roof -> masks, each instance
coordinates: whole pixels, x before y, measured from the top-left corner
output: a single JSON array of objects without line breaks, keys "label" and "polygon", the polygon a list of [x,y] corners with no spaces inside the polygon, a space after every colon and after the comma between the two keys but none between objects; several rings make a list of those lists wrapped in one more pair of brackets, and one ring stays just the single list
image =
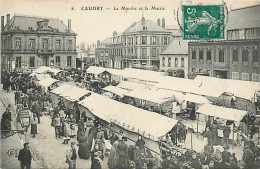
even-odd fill
[{"label": "roof", "polygon": [[173,39],[166,49],[159,55],[176,55],[174,54],[178,55],[179,54],[184,55],[188,55],[188,42],[181,40],[181,38],[177,38],[179,39]]},{"label": "roof", "polygon": [[40,79],[42,80],[38,81],[38,84],[46,89],[50,86],[56,82],[60,81],[59,80],[51,78],[44,78],[46,79]]},{"label": "roof", "polygon": [[210,104],[210,102],[206,97],[198,95],[187,93],[183,95],[183,100],[195,103],[202,104]]},{"label": "roof", "polygon": [[[93,94],[78,103],[89,110],[96,116],[100,118],[109,122],[113,122],[126,130],[131,131],[137,133],[142,133],[145,137],[156,141],[162,136],[163,136],[173,128],[177,124],[177,120],[161,115],[157,113],[148,111],[126,104],[119,102],[101,95]],[[144,119],[149,122],[150,123],[144,123]]]},{"label": "roof", "polygon": [[228,108],[223,107],[209,104],[204,104],[202,105],[201,105],[197,111],[197,112],[210,116],[212,116],[227,120],[231,120],[233,121],[240,122],[242,119],[247,113],[246,111],[236,109]]},{"label": "roof", "polygon": [[103,45],[112,44],[112,39],[114,38],[111,37],[109,37],[107,38],[100,43]]},{"label": "roof", "polygon": [[90,93],[91,93],[91,92],[87,90],[73,85],[67,84],[62,84],[62,85],[52,90],[51,93],[55,94],[68,100],[73,102],[76,101],[77,101],[82,97]]},{"label": "roof", "polygon": [[[58,32],[67,33],[68,33],[68,28],[66,24],[61,20],[56,18],[48,18],[31,16],[19,15],[14,15],[11,19],[8,25],[6,25],[4,30],[7,31],[8,28],[12,30],[15,29],[17,28],[15,27],[19,27],[19,31],[20,30],[28,31],[31,26],[33,30],[37,30],[38,27],[37,22],[45,20],[48,20],[48,24],[49,28],[54,30],[58,30]],[[73,33],[73,31],[70,32]]]},{"label": "roof", "polygon": [[140,83],[133,82],[127,81],[123,81],[121,82],[116,86],[119,88],[124,89],[130,91],[135,90],[140,88],[143,89],[151,87],[151,85],[148,85]]},{"label": "roof", "polygon": [[44,74],[50,72],[56,74],[62,71],[63,70],[55,68],[44,66],[42,66],[38,68],[33,71],[33,73]]},{"label": "roof", "polygon": [[[229,14],[227,26],[227,30],[236,29],[251,28],[260,27],[260,5],[254,5],[256,6],[251,6],[238,9],[232,10],[231,11]],[[241,19],[242,18],[244,19]]]},{"label": "roof", "polygon": [[[203,76],[197,76],[194,80],[197,84],[197,85],[200,90],[195,92],[198,94],[204,95],[208,95],[210,93],[214,93],[219,96],[224,93],[229,93],[234,95],[234,96],[248,100],[252,100],[252,98],[254,98],[256,92],[260,90],[260,84],[259,82],[247,81],[228,79],[222,79],[213,77]],[[214,90],[212,90],[212,86],[214,86]]]},{"label": "roof", "polygon": [[[158,25],[157,24],[157,23],[151,20],[144,19],[144,23],[142,25],[142,20],[141,20],[137,22],[135,22],[124,31],[123,34],[133,33],[136,32],[145,31],[162,32],[171,32],[169,31],[168,31],[162,27]],[[143,27],[147,27],[146,28],[144,31]]]},{"label": "roof", "polygon": [[106,71],[107,70],[103,67],[91,66],[87,69],[87,73],[98,75]]}]

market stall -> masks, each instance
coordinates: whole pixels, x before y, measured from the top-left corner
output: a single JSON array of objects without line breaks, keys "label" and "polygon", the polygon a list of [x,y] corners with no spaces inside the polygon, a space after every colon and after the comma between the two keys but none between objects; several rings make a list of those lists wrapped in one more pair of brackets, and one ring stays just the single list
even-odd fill
[{"label": "market stall", "polygon": [[[128,133],[128,137],[133,137],[132,140],[137,140],[137,135],[143,135],[147,144],[145,145],[156,152],[160,152],[158,142],[163,136],[167,133],[177,124],[177,120],[166,117],[156,113],[137,108],[133,106],[119,102],[97,94],[92,94],[92,95],[79,102],[79,104],[86,108],[90,112],[97,117],[110,123],[116,124],[117,126],[121,128],[127,133],[131,132],[136,134],[132,135]],[[143,119],[146,119],[147,123],[144,123]]]},{"label": "market stall", "polygon": [[59,73],[60,72],[62,72],[62,70],[56,68],[44,66],[42,66],[38,68],[33,71],[33,73],[41,74],[52,73],[55,75]]},{"label": "market stall", "polygon": [[128,90],[120,88],[116,86],[108,86],[102,89],[104,90],[104,91],[112,93],[112,94],[120,97],[121,98],[125,96],[125,94],[129,92]]},{"label": "market stall", "polygon": [[56,84],[55,83],[59,82],[60,81],[49,77],[48,78],[40,79],[40,80],[36,82],[36,86],[37,85],[41,86],[44,91],[47,92],[49,88],[50,90],[54,88],[51,87]]}]

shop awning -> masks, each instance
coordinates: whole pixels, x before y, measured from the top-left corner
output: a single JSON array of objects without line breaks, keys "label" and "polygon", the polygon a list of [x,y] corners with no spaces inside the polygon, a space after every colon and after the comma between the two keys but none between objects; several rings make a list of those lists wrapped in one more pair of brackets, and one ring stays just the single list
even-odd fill
[{"label": "shop awning", "polygon": [[248,113],[245,111],[236,109],[228,108],[223,107],[209,104],[202,104],[197,111],[199,113],[204,114],[210,116],[217,117],[222,119],[235,121],[238,122],[242,120],[242,118]]},{"label": "shop awning", "polygon": [[199,104],[210,104],[210,102],[206,97],[198,95],[192,94],[186,93],[188,94],[184,94],[183,97],[184,100],[187,101]]},{"label": "shop awning", "polygon": [[158,141],[159,137],[163,136],[173,128],[177,124],[177,120],[152,112],[137,108],[133,106],[116,101],[101,95],[93,94],[78,103],[89,110],[96,116],[108,122],[112,122],[129,131],[142,134],[146,137]]},{"label": "shop awning", "polygon": [[110,92],[117,95],[121,97],[125,96],[125,94],[129,92],[128,90],[124,89],[114,86],[108,86],[102,89],[109,92]]},{"label": "shop awning", "polygon": [[72,85],[68,84],[64,84],[51,91],[51,93],[58,95],[61,97],[62,97],[68,100],[73,102],[76,101],[77,101],[82,97],[92,92],[85,89]]}]

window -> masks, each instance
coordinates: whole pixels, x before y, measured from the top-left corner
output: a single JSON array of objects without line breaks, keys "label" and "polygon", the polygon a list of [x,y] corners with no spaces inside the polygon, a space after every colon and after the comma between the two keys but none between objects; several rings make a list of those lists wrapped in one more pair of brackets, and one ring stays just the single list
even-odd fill
[{"label": "window", "polygon": [[232,79],[237,80],[239,80],[239,72],[232,72]]},{"label": "window", "polygon": [[156,45],[156,36],[152,36],[151,39],[151,43],[152,45]]},{"label": "window", "polygon": [[21,57],[19,56],[20,57],[16,57],[15,64],[16,69],[17,68],[21,68]]},{"label": "window", "polygon": [[199,50],[199,60],[202,60],[203,62],[203,50]]},{"label": "window", "polygon": [[257,49],[254,49],[252,53],[253,62],[259,62],[259,53]]},{"label": "window", "polygon": [[192,52],[192,59],[195,60],[196,60],[196,51],[194,49]]},{"label": "window", "polygon": [[72,50],[72,40],[68,40],[68,50]]},{"label": "window", "polygon": [[147,36],[142,36],[142,37],[141,41],[143,45],[147,44]]},{"label": "window", "polygon": [[151,57],[156,57],[156,48],[152,48],[151,51]]},{"label": "window", "polygon": [[238,62],[239,61],[238,58],[238,49],[233,49],[232,52],[232,62]]},{"label": "window", "polygon": [[48,39],[42,39],[42,48],[44,49],[48,49],[49,44],[48,43]]},{"label": "window", "polygon": [[242,80],[244,80],[248,81],[249,79],[249,73],[242,73]]},{"label": "window", "polygon": [[162,60],[162,65],[164,68],[165,64],[165,57],[163,57]]},{"label": "window", "polygon": [[193,74],[194,73],[196,72],[196,68],[193,67],[192,70]]},{"label": "window", "polygon": [[163,38],[163,45],[167,45],[168,43],[168,38],[169,37],[165,36]]},{"label": "window", "polygon": [[171,67],[171,58],[169,56],[168,61],[168,67]]},{"label": "window", "polygon": [[184,67],[184,58],[181,58],[181,67]]},{"label": "window", "polygon": [[29,65],[31,67],[35,67],[35,57],[33,55],[31,58],[30,56]]},{"label": "window", "polygon": [[142,54],[141,58],[146,58],[147,56],[147,48],[142,48],[141,50],[143,51],[141,52]]},{"label": "window", "polygon": [[175,67],[178,67],[178,58],[175,58]]},{"label": "window", "polygon": [[67,56],[67,66],[70,67],[71,67],[72,59],[72,57],[71,56]]},{"label": "window", "polygon": [[56,40],[56,45],[55,43],[56,47],[55,45],[56,50],[60,50],[61,48],[61,40]]},{"label": "window", "polygon": [[55,61],[56,65],[59,66],[60,66],[60,56],[56,56]]},{"label": "window", "polygon": [[15,38],[15,49],[21,49],[21,38]]},{"label": "window", "polygon": [[219,62],[224,63],[224,51],[225,50],[221,49],[219,51]]},{"label": "window", "polygon": [[138,36],[136,36],[135,39],[135,43],[137,46],[138,42]]},{"label": "window", "polygon": [[29,49],[33,49],[31,50],[35,49],[35,39],[29,39]]},{"label": "window", "polygon": [[207,50],[207,60],[210,61],[211,59],[211,50]]},{"label": "window", "polygon": [[252,81],[255,81],[259,82],[260,80],[260,74],[254,73],[252,73]]},{"label": "window", "polygon": [[249,52],[247,49],[243,49],[242,54],[242,60],[243,64],[244,62],[248,62],[248,58]]}]

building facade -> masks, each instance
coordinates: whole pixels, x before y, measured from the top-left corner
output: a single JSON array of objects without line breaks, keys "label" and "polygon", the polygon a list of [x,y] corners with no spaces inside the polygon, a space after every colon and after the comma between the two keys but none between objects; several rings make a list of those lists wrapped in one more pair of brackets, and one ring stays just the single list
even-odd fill
[{"label": "building facade", "polygon": [[187,79],[188,73],[188,43],[184,41],[180,38],[176,38],[172,40],[169,45],[160,55],[160,71],[165,71],[170,76],[182,77],[186,77]]},{"label": "building facade", "polygon": [[2,55],[1,59],[2,69],[11,71],[15,70],[25,70],[32,69],[36,68],[40,66],[54,66],[65,69],[70,68],[76,68],[76,34],[71,29],[71,20],[68,20],[68,25],[64,24],[61,20],[57,19],[15,15],[11,19],[9,14],[7,14],[6,19],[6,23],[4,23],[4,16],[1,17],[1,35],[2,49],[1,53]]},{"label": "building facade", "polygon": [[226,30],[226,40],[205,42],[189,42],[189,74],[192,75],[205,72],[214,77],[233,79],[251,81],[260,81],[260,16],[259,18],[260,4],[255,6],[247,7],[239,9],[233,10],[230,12]]},{"label": "building facade", "polygon": [[107,39],[105,45],[101,45],[101,49],[97,48],[97,50],[103,51],[106,58],[104,62],[108,64],[108,67],[115,68],[129,68],[127,67],[146,69],[155,70],[159,70],[159,56],[162,51],[168,46],[170,41],[172,37],[170,31],[165,30],[165,21],[166,20],[162,19],[162,24],[154,22],[150,20],[146,20],[143,16],[140,21],[134,23],[126,29],[123,33],[119,34],[116,32],[114,32],[112,37]]}]

